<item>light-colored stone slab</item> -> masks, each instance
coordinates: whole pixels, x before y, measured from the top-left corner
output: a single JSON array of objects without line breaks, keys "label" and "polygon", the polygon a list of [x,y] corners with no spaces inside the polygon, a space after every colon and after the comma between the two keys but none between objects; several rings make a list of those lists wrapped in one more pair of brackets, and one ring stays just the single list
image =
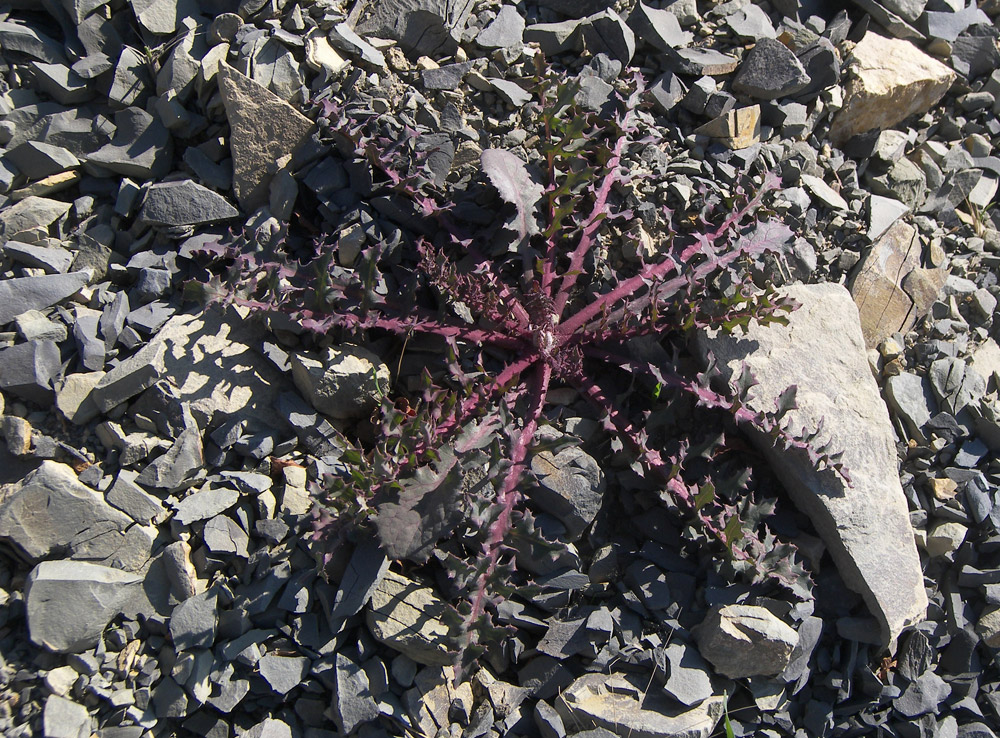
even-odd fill
[{"label": "light-colored stone slab", "polygon": [[893,427],[869,367],[858,311],[846,288],[833,284],[790,286],[784,291],[802,306],[790,315],[788,326],[752,324],[746,336],[700,335],[696,343],[702,357],[712,351],[726,379],[741,371],[744,361],[760,383],[749,391],[748,405],[756,411],[773,410],[776,398],[789,386],[797,385],[797,407],[785,417],[792,428],[812,432],[823,419],[823,440],[831,440],[832,448],[843,452],[842,460],[850,474],[851,486],[831,470],[816,470],[803,451],[777,451],[762,434],[751,434],[798,506],[810,516],[829,549],[846,584],[860,593],[881,625],[883,643],[892,643],[903,629],[925,618],[927,601],[906,502],[899,479]]}]

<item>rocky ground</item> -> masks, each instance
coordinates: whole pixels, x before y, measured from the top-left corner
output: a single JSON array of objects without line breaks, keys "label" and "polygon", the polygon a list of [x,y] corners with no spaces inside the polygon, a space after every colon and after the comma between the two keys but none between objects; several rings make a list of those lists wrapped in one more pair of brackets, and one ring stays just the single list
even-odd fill
[{"label": "rocky ground", "polygon": [[[10,738],[297,737],[409,735],[678,736],[738,735],[992,737],[1000,723],[1000,468],[999,213],[994,205],[1000,173],[1000,51],[995,0],[772,1],[605,3],[588,0],[321,0],[113,0],[15,1],[0,8],[0,654],[0,733]],[[753,328],[749,342],[702,336],[695,353],[711,350],[727,372],[749,362],[761,381],[752,402],[767,406],[790,383],[800,387],[795,421],[812,428],[820,419],[851,471],[851,485],[817,473],[794,454],[760,448],[787,491],[775,531],[797,544],[816,583],[812,596],[788,597],[725,574],[718,550],[684,546],[676,518],[628,489],[586,430],[596,425],[569,400],[558,427],[584,439],[562,451],[536,454],[530,504],[569,544],[555,568],[533,572],[542,589],[509,598],[497,611],[510,633],[462,684],[455,684],[447,586],[432,568],[390,561],[373,541],[360,540],[320,572],[310,538],[312,497],[322,476],[337,467],[330,440],[368,411],[366,381],[393,368],[368,351],[348,352],[235,307],[204,309],[183,298],[184,283],[206,279],[204,247],[236,234],[263,243],[331,233],[342,268],[374,241],[407,242],[413,221],[371,190],[364,168],[343,158],[323,112],[326,102],[416,133],[434,177],[458,190],[477,176],[483,150],[499,147],[531,162],[538,144],[519,123],[538,55],[579,81],[578,103],[600,112],[637,67],[649,84],[646,118],[659,140],[627,151],[627,167],[646,174],[626,197],[653,238],[665,228],[660,210],[695,212],[707,193],[730,194],[744,172],[778,171],[783,181],[771,204],[797,234],[771,269],[802,305],[786,328]]]}]

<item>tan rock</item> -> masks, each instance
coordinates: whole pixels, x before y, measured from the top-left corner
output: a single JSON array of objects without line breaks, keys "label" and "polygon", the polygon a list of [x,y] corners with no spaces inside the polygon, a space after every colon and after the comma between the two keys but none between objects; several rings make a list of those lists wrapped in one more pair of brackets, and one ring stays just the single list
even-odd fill
[{"label": "tan rock", "polygon": [[943,556],[956,551],[965,539],[968,529],[962,524],[950,521],[937,524],[928,534],[926,542],[926,549],[929,555],[933,557]]},{"label": "tan rock", "polygon": [[418,663],[444,666],[453,663],[457,644],[451,629],[444,620],[448,605],[429,588],[423,586],[412,580],[390,571],[384,577],[372,594],[367,620],[370,631],[375,638],[395,650],[402,652]]},{"label": "tan rock", "polygon": [[936,499],[940,501],[945,501],[955,498],[957,494],[958,484],[953,480],[946,478],[932,479],[928,481],[928,485]]},{"label": "tan rock", "polygon": [[708,122],[696,129],[695,133],[709,136],[718,140],[724,145],[733,150],[745,148],[752,145],[760,140],[760,108],[758,104],[732,110]]},{"label": "tan rock", "polygon": [[976,630],[982,638],[984,643],[992,648],[1000,648],[1000,608],[993,607],[985,611],[981,616],[976,626]]},{"label": "tan rock", "polygon": [[221,93],[231,129],[230,147],[232,154],[234,174],[233,185],[235,194],[243,209],[252,210],[267,203],[274,162],[284,156],[294,153],[310,134],[314,123],[276,95],[227,65],[220,63],[218,74]]},{"label": "tan rock", "polygon": [[833,121],[829,134],[834,144],[841,144],[853,136],[874,128],[887,129],[912,115],[926,112],[940,100],[954,81],[956,75],[949,67],[926,54],[909,41],[885,38],[869,31],[855,47],[848,60],[849,77],[847,82],[844,105]]},{"label": "tan rock", "polygon": [[62,384],[56,392],[56,406],[65,417],[76,425],[82,425],[97,417],[100,412],[93,397],[93,390],[105,375],[104,371],[97,371],[88,373],[78,373],[67,376]]}]

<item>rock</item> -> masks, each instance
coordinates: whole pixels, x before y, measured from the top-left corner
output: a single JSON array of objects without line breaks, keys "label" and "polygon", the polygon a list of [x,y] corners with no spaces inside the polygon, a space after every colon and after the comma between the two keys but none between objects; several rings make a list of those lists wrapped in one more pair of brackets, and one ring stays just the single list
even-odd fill
[{"label": "rock", "polygon": [[386,67],[385,57],[379,50],[367,42],[352,29],[348,23],[344,22],[335,25],[329,34],[332,42],[347,53],[359,56],[364,62],[374,67],[382,69]]},{"label": "rock", "polygon": [[430,665],[447,665],[453,662],[456,643],[454,634],[443,619],[449,606],[431,590],[389,570],[374,590],[366,620],[370,631],[375,638],[389,647],[406,655],[418,663]]},{"label": "rock", "polygon": [[869,31],[851,52],[848,63],[850,75],[846,85],[844,104],[833,120],[829,135],[834,144],[842,144],[852,137],[874,128],[885,130],[914,114],[925,112],[937,103],[949,88],[956,75],[950,69],[921,51],[910,42],[898,39],[888,39]]},{"label": "rock", "polygon": [[32,181],[41,179],[80,166],[80,162],[71,152],[60,146],[56,146],[37,141],[26,141],[18,146],[5,152],[4,156]]},{"label": "rock", "polygon": [[168,514],[160,501],[147,493],[135,483],[137,475],[134,471],[122,469],[106,495],[106,500],[112,505],[124,512],[137,522],[143,525],[148,525],[154,522],[160,522]]},{"label": "rock", "polygon": [[[58,346],[50,341],[31,341],[0,350],[0,389],[45,408],[52,404],[52,383],[61,366],[61,359]],[[1,286],[7,282],[0,282]]]},{"label": "rock", "polygon": [[336,653],[335,660],[336,686],[333,707],[333,715],[338,728],[343,736],[350,735],[361,725],[377,718],[380,713],[378,704],[371,694],[371,687],[366,670],[342,653]]},{"label": "rock", "polygon": [[39,61],[54,64],[65,64],[64,46],[60,43],[27,24],[11,20],[4,20],[0,25],[0,49],[25,55]]},{"label": "rock", "polygon": [[331,417],[339,419],[357,419],[370,413],[377,405],[380,397],[385,392],[390,380],[389,368],[374,354],[364,348],[347,344],[338,348],[328,348],[321,361],[302,354],[292,354],[291,359],[293,378],[296,386],[315,408]]},{"label": "rock", "polygon": [[328,78],[348,67],[350,63],[341,56],[329,43],[325,36],[318,34],[306,36],[305,43],[305,60],[308,67],[314,71],[323,72]]},{"label": "rock", "polygon": [[667,57],[669,66],[678,73],[698,77],[730,74],[737,69],[739,63],[736,58],[708,48],[691,47],[668,50]]},{"label": "rock", "polygon": [[532,95],[515,82],[497,78],[488,78],[488,82],[495,92],[508,104],[516,108],[520,108],[528,104],[532,99]]},{"label": "rock", "polygon": [[197,594],[199,586],[196,570],[190,560],[191,548],[185,541],[176,541],[164,547],[163,554],[163,566],[170,585],[171,594],[178,600],[183,601]]},{"label": "rock", "polygon": [[[554,705],[565,724],[573,725],[575,729],[602,728],[615,734],[635,738],[709,738],[725,709],[726,699],[720,696],[712,696],[696,707],[678,714],[674,701],[647,688],[647,680],[641,674],[613,673],[609,675],[601,674],[587,674],[579,678],[558,696]],[[580,737],[587,733],[575,733]]]},{"label": "rock", "polygon": [[742,39],[753,42],[763,39],[776,37],[776,33],[770,19],[765,11],[758,5],[748,5],[726,17],[726,23],[736,36]]},{"label": "rock", "polygon": [[534,24],[526,27],[523,36],[524,43],[537,43],[545,56],[552,56],[575,48],[579,35],[578,30],[581,24],[581,20],[570,20],[556,23],[544,23]]},{"label": "rock", "polygon": [[181,525],[188,525],[194,522],[211,518],[227,510],[239,501],[239,492],[225,487],[207,488],[189,495],[176,505],[176,513],[175,518]]},{"label": "rock", "polygon": [[246,558],[248,554],[249,536],[238,523],[228,517],[220,515],[213,518],[206,523],[203,532],[204,542],[208,550],[215,554],[234,554],[241,558]]},{"label": "rock", "polygon": [[601,0],[540,0],[537,4],[541,7],[547,8],[567,17],[578,19],[590,15],[597,13],[604,9],[607,4]]},{"label": "rock", "polygon": [[90,738],[93,725],[91,717],[87,707],[69,699],[51,693],[46,699],[42,715],[42,738]]},{"label": "rock", "polygon": [[500,49],[518,46],[522,43],[525,26],[525,20],[513,5],[502,5],[495,19],[476,36],[476,44],[485,49]]},{"label": "rock", "polygon": [[219,85],[231,129],[230,141],[233,163],[233,188],[237,199],[244,210],[251,211],[268,202],[269,187],[274,173],[260,162],[273,162],[295,153],[308,139],[314,124],[281,98],[227,65],[219,65]]},{"label": "rock", "polygon": [[821,178],[806,174],[801,174],[800,179],[807,189],[827,207],[832,209],[845,211],[849,209],[849,205],[838,192],[824,182]]},{"label": "rock", "polygon": [[371,4],[370,14],[355,28],[362,37],[372,36],[397,40],[405,52],[416,55],[427,55],[437,57],[454,55],[474,4],[471,0],[378,0]]},{"label": "rock", "polygon": [[540,484],[527,493],[544,511],[558,518],[566,526],[566,539],[572,541],[578,539],[596,516],[603,501],[605,486],[604,475],[596,461],[575,445],[554,453],[546,451],[536,454],[531,461],[531,469]]},{"label": "rock", "polygon": [[867,236],[869,240],[874,241],[884,234],[888,228],[892,225],[903,215],[911,209],[897,199],[873,194],[868,200],[869,226]]},{"label": "rock", "polygon": [[154,90],[147,61],[140,52],[127,46],[122,49],[114,68],[110,90],[108,94],[109,103],[116,108],[126,108],[132,106],[143,108]]},{"label": "rock", "polygon": [[110,142],[93,152],[85,155],[87,160],[115,173],[144,180],[162,177],[170,170],[172,155],[172,140],[169,132],[160,121],[142,109],[132,106],[115,113],[115,133]]},{"label": "rock", "polygon": [[932,712],[936,713],[939,704],[949,697],[952,691],[952,687],[934,672],[926,672],[910,684],[902,695],[894,700],[894,709],[905,717],[912,718]]},{"label": "rock", "polygon": [[251,66],[252,80],[272,92],[284,101],[301,103],[303,80],[299,64],[292,52],[275,37],[271,37],[255,51]]},{"label": "rock", "polygon": [[168,490],[173,492],[187,488],[202,470],[205,463],[201,433],[189,410],[185,409],[185,428],[168,450],[143,469],[135,481],[140,485]]},{"label": "rock", "polygon": [[8,279],[0,281],[0,325],[8,323],[18,315],[27,311],[43,309],[56,304],[76,293],[89,282],[90,276],[88,272],[80,271],[70,273]]},{"label": "rock", "polygon": [[928,532],[925,548],[930,557],[939,557],[948,555],[956,551],[964,541],[968,531],[968,527],[956,522],[941,522]]},{"label": "rock", "polygon": [[733,90],[760,99],[770,100],[790,96],[806,87],[811,81],[802,65],[789,48],[779,41],[769,38],[759,38],[751,50],[745,56],[733,81]]},{"label": "rock", "polygon": [[731,605],[720,607],[714,607],[694,631],[701,655],[714,666],[716,670],[730,678],[742,678],[754,676],[772,676],[780,673],[787,667],[799,637],[795,631],[765,608],[747,605]]},{"label": "rock", "polygon": [[[252,727],[243,734],[243,738],[292,738],[293,734],[290,725],[282,720],[272,718],[268,718]],[[228,713],[228,710],[223,711]]]},{"label": "rock", "polygon": [[200,13],[199,4],[194,0],[129,0],[137,19],[144,29],[154,34],[167,35],[175,33],[183,19],[196,16]]},{"label": "rock", "polygon": [[[13,240],[17,240],[19,234],[41,228],[47,228],[53,223],[64,216],[70,209],[72,204],[41,197],[30,197],[0,211],[0,241],[4,242]],[[2,302],[8,311],[14,309],[5,298]],[[1,324],[9,320],[0,319]]]},{"label": "rock", "polygon": [[220,222],[237,217],[241,214],[220,195],[190,180],[183,180],[155,184],[148,187],[138,215],[140,221],[154,225],[178,226]]},{"label": "rock", "polygon": [[9,452],[16,456],[25,456],[30,453],[32,445],[32,428],[28,421],[20,417],[7,415],[0,415],[0,436],[4,441]]},{"label": "rock", "polygon": [[81,483],[71,468],[63,464],[47,460],[17,484],[6,487],[0,505],[0,537],[15,545],[31,561],[68,553],[71,558],[82,561],[88,560],[105,564],[121,564],[122,557],[128,558],[130,540],[125,532],[135,523],[128,516],[107,504],[101,495]]},{"label": "rock", "polygon": [[875,347],[895,332],[906,333],[929,309],[937,297],[936,290],[927,291],[924,286],[931,286],[938,278],[943,286],[944,271],[920,269],[920,245],[915,227],[898,220],[873,244],[853,275],[850,289],[860,314],[863,334],[868,348]]},{"label": "rock", "polygon": [[872,191],[876,194],[899,199],[908,207],[916,209],[924,202],[927,191],[927,178],[922,169],[907,158],[898,160],[885,174],[866,177]]},{"label": "rock", "polygon": [[172,610],[169,626],[172,641],[177,652],[195,649],[211,648],[215,641],[218,622],[218,608],[217,595],[212,590],[188,598]]},{"label": "rock", "polygon": [[750,389],[749,407],[758,411],[771,410],[780,394],[792,385],[797,385],[796,407],[785,416],[791,427],[814,431],[823,419],[823,442],[829,441],[831,448],[843,453],[842,462],[849,471],[850,484],[830,470],[817,470],[805,453],[791,450],[777,451],[763,435],[751,434],[798,506],[811,517],[848,586],[860,593],[881,626],[883,642],[893,642],[902,629],[924,618],[927,602],[905,498],[899,481],[893,429],[868,364],[859,313],[845,288],[835,284],[787,287],[785,293],[803,306],[789,316],[789,326],[752,326],[745,337],[701,335],[696,342],[702,357],[712,351],[728,381],[745,363],[761,383]]},{"label": "rock", "polygon": [[924,431],[924,427],[933,415],[937,415],[937,408],[930,383],[926,378],[906,371],[886,379],[886,396],[894,412],[903,422],[908,433],[919,443],[927,443],[929,439]]},{"label": "rock", "polygon": [[92,396],[97,406],[103,413],[125,402],[155,384],[165,372],[163,358],[166,348],[162,342],[152,342],[142,348],[137,353],[121,362],[107,373],[93,389]]},{"label": "rock", "polygon": [[79,653],[95,646],[109,622],[128,607],[128,603],[141,590],[143,577],[120,570],[79,561],[42,561],[31,571],[25,586],[25,594],[28,629],[31,640],[35,643],[57,653]]},{"label": "rock", "polygon": [[692,707],[712,697],[715,692],[708,665],[695,648],[679,643],[673,643],[666,647],[666,657],[669,665],[669,669],[664,689],[672,697],[688,707]]},{"label": "rock", "polygon": [[421,75],[424,87],[433,90],[455,90],[460,86],[466,73],[472,69],[473,65],[471,61],[445,65],[432,69],[422,70]]},{"label": "rock", "polygon": [[975,406],[986,391],[986,380],[968,365],[964,360],[952,357],[947,357],[932,361],[928,375],[931,386],[942,410],[956,416],[969,406]]},{"label": "rock", "polygon": [[982,613],[976,625],[976,631],[982,639],[983,643],[992,648],[1000,648],[1000,608],[994,607],[988,607]]},{"label": "rock", "polygon": [[714,138],[727,147],[734,150],[746,148],[760,141],[760,108],[758,104],[746,107],[738,108],[725,113],[695,129],[695,133]]},{"label": "rock", "polygon": [[595,54],[604,53],[613,59],[618,60],[624,67],[629,64],[635,52],[635,35],[633,31],[626,23],[614,10],[608,9],[596,14],[588,16],[580,26],[580,32],[586,48]]},{"label": "rock", "polygon": [[311,666],[311,660],[302,656],[286,656],[268,653],[257,662],[257,668],[260,674],[275,693],[282,696],[286,695],[305,680]]}]

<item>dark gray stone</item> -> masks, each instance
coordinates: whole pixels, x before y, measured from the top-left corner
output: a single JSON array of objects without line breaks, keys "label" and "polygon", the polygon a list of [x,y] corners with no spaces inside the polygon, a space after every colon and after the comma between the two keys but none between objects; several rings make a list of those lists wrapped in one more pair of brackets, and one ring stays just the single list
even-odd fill
[{"label": "dark gray stone", "polygon": [[674,642],[665,649],[669,668],[664,688],[666,692],[683,704],[691,707],[712,696],[715,692],[712,683],[710,667],[694,647]]},{"label": "dark gray stone", "polygon": [[776,39],[762,38],[756,44],[745,56],[733,81],[733,90],[760,99],[775,99],[790,96],[809,85],[810,79],[800,62],[788,47]]},{"label": "dark gray stone", "polygon": [[737,37],[750,41],[757,41],[764,38],[774,38],[776,34],[775,30],[767,14],[760,6],[750,4],[726,17],[726,23]]},{"label": "dark gray stone", "polygon": [[126,513],[134,520],[142,525],[146,525],[165,517],[167,512],[160,501],[147,493],[135,483],[137,473],[123,468],[119,473],[114,483],[106,494],[106,499],[110,504]]},{"label": "dark gray stone", "polygon": [[257,663],[257,668],[260,674],[275,693],[284,696],[303,682],[311,667],[310,659],[300,656],[285,656],[269,653],[261,658]]},{"label": "dark gray stone", "polygon": [[208,591],[189,598],[176,607],[171,614],[169,626],[171,638],[177,652],[194,649],[211,648],[214,644],[218,622],[218,599],[215,591]]},{"label": "dark gray stone", "polygon": [[[996,36],[996,30],[991,27],[975,27],[969,32],[961,36],[952,43],[951,67],[971,80],[992,72],[1000,66],[1000,51],[997,47]],[[982,32],[977,34],[971,31]]]},{"label": "dark gray stone", "polygon": [[957,358],[949,357],[936,360],[930,365],[929,378],[931,386],[942,410],[956,416],[968,406],[976,404],[986,391],[986,380],[962,360]]},{"label": "dark gray stone", "polygon": [[106,349],[110,350],[114,348],[125,326],[126,317],[130,310],[129,300],[126,292],[118,292],[110,304],[106,305],[99,320],[99,331],[104,340]]},{"label": "dark gray stone", "polygon": [[170,134],[160,121],[139,107],[131,106],[115,114],[115,133],[110,143],[87,155],[87,160],[115,173],[140,179],[150,179],[162,177],[169,171],[171,165],[172,141]]},{"label": "dark gray stone", "polygon": [[190,180],[183,180],[155,184],[148,187],[139,212],[139,220],[154,225],[178,226],[222,222],[239,216],[240,212],[220,195]]},{"label": "dark gray stone", "polygon": [[577,19],[597,13],[603,10],[607,7],[607,3],[603,0],[539,0],[538,4],[540,7],[547,8],[568,17]]},{"label": "dark gray stone", "polygon": [[121,362],[105,375],[93,391],[94,400],[100,410],[105,412],[137,395],[157,382],[164,372],[163,356],[166,348],[162,343],[151,343],[140,349],[137,353]]},{"label": "dark gray stone", "polygon": [[568,51],[576,47],[578,43],[581,20],[570,20],[557,23],[541,23],[527,26],[523,34],[524,43],[537,43],[544,54],[550,56]]},{"label": "dark gray stone", "polygon": [[684,86],[677,75],[668,71],[656,79],[650,87],[649,92],[655,106],[660,113],[667,114],[683,98],[686,93]]},{"label": "dark gray stone", "polygon": [[924,427],[933,415],[937,414],[937,406],[930,383],[926,378],[906,372],[887,378],[885,385],[886,396],[893,411],[903,422],[908,432],[920,443],[926,443],[928,439],[924,431]]},{"label": "dark gray stone", "polygon": [[7,324],[18,315],[29,310],[40,310],[56,304],[77,292],[89,282],[88,272],[78,271],[66,274],[46,275],[8,279],[0,281],[0,325]]},{"label": "dark gray stone", "polygon": [[144,108],[153,90],[152,82],[148,60],[138,51],[127,46],[122,49],[115,65],[110,88],[108,92],[109,103],[116,108],[125,108],[133,106]]},{"label": "dark gray stone", "polygon": [[422,70],[421,75],[424,87],[431,90],[455,90],[460,86],[465,76],[473,67],[473,61],[468,61],[444,65],[436,69]]},{"label": "dark gray stone", "polygon": [[[31,341],[0,350],[0,389],[17,397],[44,407],[50,406],[54,398],[52,381],[61,369],[61,359],[58,347],[53,341]],[[0,288],[5,283],[0,281]]]},{"label": "dark gray stone", "polygon": [[627,66],[630,62],[635,53],[635,34],[622,18],[613,10],[609,9],[587,17],[580,27],[580,31],[586,48],[595,54],[600,53],[605,53],[621,62],[623,66]]},{"label": "dark gray stone", "polygon": [[531,469],[540,485],[528,491],[529,496],[546,512],[558,518],[566,527],[567,540],[577,540],[595,518],[602,502],[606,484],[603,473],[596,461],[577,446],[570,446],[555,453],[544,451],[534,456],[531,461]]},{"label": "dark gray stone", "polygon": [[154,487],[175,491],[186,488],[204,467],[205,461],[200,430],[188,411],[185,414],[185,429],[167,452],[145,467],[136,479],[137,484],[149,487]]},{"label": "dark gray stone", "polygon": [[929,37],[951,42],[956,40],[970,27],[974,25],[991,25],[990,18],[978,7],[973,5],[956,12],[943,12],[927,11],[923,17],[923,22],[926,27],[926,32]]},{"label": "dark gray stone", "polygon": [[175,519],[182,525],[188,525],[193,522],[209,519],[223,512],[237,503],[240,496],[236,490],[222,487],[204,489],[188,496],[176,505]]},{"label": "dark gray stone", "polygon": [[534,711],[533,715],[536,727],[543,738],[565,738],[567,732],[561,717],[555,709],[545,701],[540,700],[534,704]]},{"label": "dark gray stone", "polygon": [[372,4],[371,12],[356,28],[358,34],[365,37],[370,36],[395,39],[403,50],[409,53],[436,57],[452,55],[455,51],[474,5],[473,0],[379,0]]},{"label": "dark gray stone", "polygon": [[668,63],[671,68],[678,73],[696,77],[722,75],[728,74],[736,70],[739,63],[736,58],[711,49],[699,48],[685,48],[681,49],[674,49],[668,52]]},{"label": "dark gray stone", "polygon": [[685,47],[691,44],[693,37],[693,33],[682,30],[676,15],[667,10],[652,8],[640,2],[633,9],[628,18],[628,25],[638,37],[653,47],[661,51],[673,48]]},{"label": "dark gray stone", "polygon": [[50,694],[46,699],[44,708],[42,712],[42,735],[46,738],[90,738],[93,728],[93,722],[87,707],[72,700],[55,694]]},{"label": "dark gray stone", "polygon": [[73,327],[73,334],[82,366],[89,371],[99,371],[103,369],[105,364],[105,342],[98,338],[98,330],[101,313],[81,306],[76,306]]},{"label": "dark gray stone", "polygon": [[927,671],[909,685],[903,694],[894,701],[894,709],[904,716],[910,718],[933,712],[937,712],[939,704],[949,697],[953,689],[939,676],[933,672]]},{"label": "dark gray stone", "polygon": [[15,241],[8,241],[0,250],[15,261],[30,267],[43,269],[48,274],[66,274],[75,259],[73,253],[60,247],[52,246],[36,246]]},{"label": "dark gray stone", "polygon": [[489,82],[497,94],[506,102],[510,105],[518,109],[528,104],[532,99],[532,95],[515,82],[497,78],[489,78]]},{"label": "dark gray stone", "polygon": [[238,523],[226,516],[220,515],[208,520],[203,530],[203,538],[206,548],[216,554],[233,554],[245,559],[248,555],[249,536]]},{"label": "dark gray stone", "polygon": [[646,607],[653,610],[668,608],[675,601],[671,596],[664,572],[658,567],[653,564],[642,561],[637,561],[628,567],[625,574],[625,581],[640,598]]},{"label": "dark gray stone", "polygon": [[63,147],[37,141],[26,141],[16,147],[5,152],[4,156],[16,166],[18,170],[27,176],[30,181],[38,180],[80,166],[80,161],[73,154]]},{"label": "dark gray stone", "polygon": [[157,719],[184,718],[189,712],[189,701],[185,691],[172,677],[166,676],[158,683],[152,691],[152,703]]},{"label": "dark gray stone", "polygon": [[505,4],[500,9],[495,19],[476,36],[476,44],[485,49],[493,49],[514,47],[522,43],[525,26],[525,21],[514,6]]},{"label": "dark gray stone", "polygon": [[13,20],[4,20],[0,25],[0,49],[6,52],[16,52],[40,61],[52,64],[65,64],[66,60],[63,45],[50,37],[38,31],[29,24]]},{"label": "dark gray stone", "polygon": [[372,593],[381,581],[388,569],[389,562],[384,553],[375,541],[368,540],[359,542],[352,555],[337,592],[330,616],[331,628],[336,634],[346,619],[358,613],[367,603]]},{"label": "dark gray stone", "polygon": [[932,667],[934,658],[934,651],[926,635],[921,630],[915,630],[909,636],[897,654],[897,670],[899,674],[910,681],[914,681]]}]

